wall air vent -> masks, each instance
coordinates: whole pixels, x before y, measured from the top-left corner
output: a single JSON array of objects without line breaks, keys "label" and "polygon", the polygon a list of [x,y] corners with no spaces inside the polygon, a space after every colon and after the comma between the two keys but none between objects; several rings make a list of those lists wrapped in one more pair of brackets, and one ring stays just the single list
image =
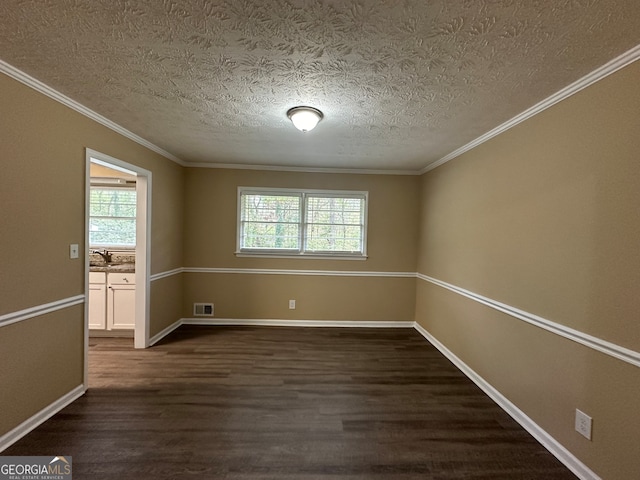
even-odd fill
[{"label": "wall air vent", "polygon": [[208,316],[212,317],[214,314],[214,305],[211,303],[194,303],[194,316]]}]

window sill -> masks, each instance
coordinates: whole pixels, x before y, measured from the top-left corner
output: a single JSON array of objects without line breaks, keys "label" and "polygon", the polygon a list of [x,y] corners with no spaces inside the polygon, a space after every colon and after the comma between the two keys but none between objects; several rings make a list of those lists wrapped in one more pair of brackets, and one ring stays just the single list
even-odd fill
[{"label": "window sill", "polygon": [[235,251],[235,257],[266,258],[299,259],[322,260],[348,260],[363,261],[368,259],[368,255],[350,254],[301,254],[272,252],[247,252],[245,251],[241,252]]}]

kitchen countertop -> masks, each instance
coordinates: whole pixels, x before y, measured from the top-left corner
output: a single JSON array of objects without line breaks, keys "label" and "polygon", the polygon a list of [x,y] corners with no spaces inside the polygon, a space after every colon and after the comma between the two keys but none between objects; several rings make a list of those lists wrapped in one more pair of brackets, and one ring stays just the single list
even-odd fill
[{"label": "kitchen countertop", "polygon": [[135,263],[123,263],[121,264],[110,264],[94,265],[90,265],[89,271],[92,272],[122,273],[135,273]]},{"label": "kitchen countertop", "polygon": [[105,262],[105,255],[100,254],[95,251],[91,252],[89,256],[90,267],[89,272],[134,273],[135,271],[135,255],[131,252],[126,252],[118,251],[114,252],[103,250],[110,262]]}]

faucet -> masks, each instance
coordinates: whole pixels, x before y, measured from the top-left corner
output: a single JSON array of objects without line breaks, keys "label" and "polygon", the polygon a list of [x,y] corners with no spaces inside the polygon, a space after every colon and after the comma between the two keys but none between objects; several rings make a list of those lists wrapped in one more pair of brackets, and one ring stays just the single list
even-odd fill
[{"label": "faucet", "polygon": [[111,253],[109,253],[106,249],[102,252],[99,250],[94,250],[90,253],[99,254],[104,260],[106,264],[110,263],[112,259],[111,257]]}]

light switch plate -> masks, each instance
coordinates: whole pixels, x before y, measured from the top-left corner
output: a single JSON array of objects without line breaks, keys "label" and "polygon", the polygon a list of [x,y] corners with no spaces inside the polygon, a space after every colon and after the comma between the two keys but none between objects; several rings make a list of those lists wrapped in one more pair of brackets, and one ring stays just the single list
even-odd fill
[{"label": "light switch plate", "polygon": [[71,259],[75,259],[79,258],[79,248],[78,244],[70,244],[69,254]]}]

